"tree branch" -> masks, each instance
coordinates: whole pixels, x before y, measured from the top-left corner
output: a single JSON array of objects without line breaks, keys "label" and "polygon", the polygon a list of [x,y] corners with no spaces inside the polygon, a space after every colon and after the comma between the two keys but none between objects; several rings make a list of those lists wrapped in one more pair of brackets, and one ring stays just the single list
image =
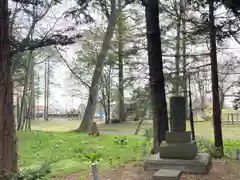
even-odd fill
[{"label": "tree branch", "polygon": [[13,50],[10,52],[10,56],[12,56],[17,53],[26,51],[33,50],[44,47],[55,45],[62,45],[60,46],[68,45],[76,43],[76,39],[82,36],[78,35],[75,36],[69,37],[67,35],[63,35],[57,34],[55,35],[51,35],[53,36],[43,39],[36,39],[31,42],[29,42],[25,39],[21,42],[19,43],[15,42],[16,44],[13,43],[12,46],[13,46]]},{"label": "tree branch", "polygon": [[56,50],[61,59],[62,59],[67,67],[70,71],[83,85],[88,88],[89,91],[91,87],[85,82],[83,81],[81,77],[74,72],[74,71],[67,62],[67,61],[61,54],[57,48],[56,46]]}]

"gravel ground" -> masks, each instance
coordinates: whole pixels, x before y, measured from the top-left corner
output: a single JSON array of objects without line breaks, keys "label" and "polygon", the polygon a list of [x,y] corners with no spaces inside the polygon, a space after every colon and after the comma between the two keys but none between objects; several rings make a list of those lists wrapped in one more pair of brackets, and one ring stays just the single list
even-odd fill
[{"label": "gravel ground", "polygon": [[[240,180],[240,163],[236,162],[224,161],[213,162],[213,167],[207,175],[196,175],[184,174],[181,178],[181,180]],[[100,175],[100,179],[98,180],[151,180],[152,176],[155,172],[145,172],[140,164],[132,163],[121,166],[117,169],[106,172],[105,173]],[[65,177],[57,178],[55,179],[62,180],[80,180],[83,176],[80,174],[73,174]],[[93,179],[92,175],[84,178],[82,179],[86,180],[91,180]]]}]

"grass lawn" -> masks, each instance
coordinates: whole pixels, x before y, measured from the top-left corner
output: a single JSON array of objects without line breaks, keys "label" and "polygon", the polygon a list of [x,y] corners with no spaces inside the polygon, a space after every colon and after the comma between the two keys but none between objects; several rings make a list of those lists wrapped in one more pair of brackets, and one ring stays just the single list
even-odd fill
[{"label": "grass lawn", "polygon": [[131,136],[127,136],[128,143],[125,145],[121,143],[116,143],[119,142],[114,140],[116,136],[112,135],[106,135],[97,137],[89,136],[86,134],[82,134],[62,132],[53,132],[33,131],[31,132],[18,132],[19,146],[19,166],[22,168],[33,168],[42,164],[46,162],[50,163],[52,168],[52,172],[51,176],[57,176],[66,175],[70,173],[79,172],[87,172],[90,170],[89,163],[91,162],[91,158],[86,158],[86,156],[91,156],[93,160],[96,157],[101,158],[100,165],[101,170],[108,169],[113,167],[118,166],[129,161],[140,159],[141,155],[142,145],[146,139],[144,137],[129,135]]},{"label": "grass lawn", "polygon": [[[39,120],[32,121],[32,128],[33,130],[54,131],[69,131],[75,129],[79,126],[80,122],[79,120],[67,121],[69,120],[63,119],[54,119],[49,121]],[[138,122],[130,121],[127,122],[122,124],[109,124],[107,125],[102,122],[97,120],[99,130],[102,131],[106,132],[110,131],[115,132],[135,132]],[[223,134],[224,138],[236,139],[240,139],[240,124],[230,125],[223,124],[222,126]],[[195,122],[195,130],[196,134],[206,136],[211,138],[213,134],[213,130],[212,123],[209,121],[205,122]],[[140,134],[144,133],[146,129],[151,128],[152,126],[152,121],[148,120],[146,120],[141,127]],[[190,130],[190,125],[188,120],[187,125],[187,130]]]},{"label": "grass lawn", "polygon": [[[81,122],[76,120],[72,121],[69,121],[65,119],[55,119],[48,121],[38,120],[32,121],[32,132],[18,132],[19,148],[19,164],[20,168],[33,168],[41,165],[47,161],[51,166],[52,170],[51,176],[61,176],[73,173],[80,173],[84,175],[90,171],[90,165],[94,158],[101,159],[99,163],[101,171],[115,167],[127,162],[141,158],[142,144],[146,142],[146,138],[142,136],[127,135],[128,144],[117,143],[119,142],[114,138],[119,137],[123,138],[125,135],[102,135],[98,137],[93,137],[86,134],[79,134],[70,132],[66,132],[78,127]],[[240,125],[223,125],[224,144],[226,156],[236,159],[236,150],[240,148]],[[123,132],[134,132],[137,126],[138,122],[134,122],[132,121],[121,124],[112,124],[106,125],[97,121],[98,125],[100,131]],[[198,135],[207,137],[212,141],[213,128],[211,122],[195,122],[195,130]],[[200,151],[205,151],[209,143],[204,142],[204,139],[199,139],[198,142]],[[142,126],[140,134],[142,133],[148,128],[152,127],[152,121],[145,121]],[[186,129],[190,130],[189,122]]]},{"label": "grass lawn", "polygon": [[[114,139],[117,137],[113,135],[105,135],[97,137],[89,136],[85,134],[81,134],[66,132],[52,132],[34,131],[30,132],[18,132],[19,144],[19,166],[22,168],[32,168],[37,167],[46,162],[47,162],[51,165],[52,171],[51,176],[62,176],[77,172],[85,176],[90,170],[91,161],[95,158],[100,159],[99,165],[101,172],[120,165],[130,161],[141,159],[142,144],[147,141],[144,137],[131,135],[126,136],[128,141],[126,144],[120,143]],[[240,148],[240,140],[225,140],[225,151],[226,155],[234,159],[236,158],[236,150]],[[197,143],[202,146],[198,148],[201,151],[205,151],[208,145],[200,139]],[[87,155],[93,158],[86,158]],[[126,137],[124,136],[117,136],[122,138]]]}]

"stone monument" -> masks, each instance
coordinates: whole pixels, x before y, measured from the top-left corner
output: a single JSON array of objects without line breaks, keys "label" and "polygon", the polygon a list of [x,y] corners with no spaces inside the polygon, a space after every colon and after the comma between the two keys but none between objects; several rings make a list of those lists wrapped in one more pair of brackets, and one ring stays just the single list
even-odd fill
[{"label": "stone monument", "polygon": [[192,140],[191,133],[190,131],[186,131],[186,113],[185,106],[186,108],[185,98],[181,96],[174,96],[170,98],[170,131],[166,132],[166,141],[162,142],[159,149],[160,153],[156,155],[148,157],[144,159],[144,166],[145,170],[149,170],[168,169],[180,170],[185,173],[203,174],[207,173],[211,167],[212,163],[212,159],[210,155],[206,153],[197,153],[197,144],[195,140]]}]

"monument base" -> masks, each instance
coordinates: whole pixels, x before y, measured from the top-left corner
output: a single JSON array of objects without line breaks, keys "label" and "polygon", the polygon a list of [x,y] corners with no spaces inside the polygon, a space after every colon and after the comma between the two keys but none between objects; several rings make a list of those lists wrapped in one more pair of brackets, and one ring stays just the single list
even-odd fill
[{"label": "monument base", "polygon": [[160,146],[160,158],[165,159],[186,159],[190,160],[195,158],[197,154],[197,146],[196,141],[191,141],[187,143],[168,143],[164,141],[163,141]]},{"label": "monument base", "polygon": [[169,143],[187,143],[191,141],[192,139],[191,135],[192,137],[191,131],[180,132],[172,131],[168,131],[165,133],[166,137],[166,142]]},{"label": "monument base", "polygon": [[173,159],[163,159],[159,157],[159,154],[157,154],[153,156],[148,157],[144,159],[144,169],[147,171],[156,171],[160,169],[169,169],[182,170],[183,173],[200,174],[204,174],[208,173],[212,165],[212,159],[210,155],[206,153],[198,153],[195,159],[191,160]]}]

